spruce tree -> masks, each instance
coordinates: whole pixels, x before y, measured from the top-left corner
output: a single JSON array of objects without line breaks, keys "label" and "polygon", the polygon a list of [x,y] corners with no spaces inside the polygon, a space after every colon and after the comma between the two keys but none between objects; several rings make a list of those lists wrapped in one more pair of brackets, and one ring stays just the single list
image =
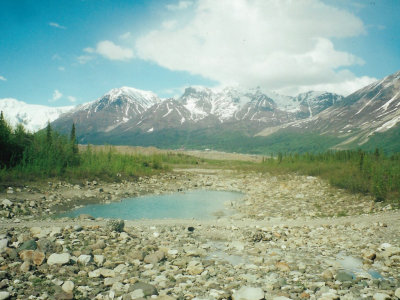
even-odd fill
[{"label": "spruce tree", "polygon": [[72,145],[72,150],[73,154],[77,154],[78,152],[78,150],[76,138],[76,130],[74,122],[72,125],[70,137],[71,147]]}]

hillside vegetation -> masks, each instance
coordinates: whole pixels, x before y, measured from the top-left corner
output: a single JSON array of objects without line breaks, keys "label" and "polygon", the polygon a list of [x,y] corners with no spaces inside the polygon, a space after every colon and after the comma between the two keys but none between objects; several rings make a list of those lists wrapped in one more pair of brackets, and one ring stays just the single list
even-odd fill
[{"label": "hillside vegetation", "polygon": [[[318,176],[329,181],[332,185],[356,193],[361,193],[373,195],[377,201],[389,200],[399,205],[400,191],[400,153],[389,155],[378,149],[372,152],[362,151],[325,151],[318,154],[304,151],[311,149],[315,151],[320,148],[318,140],[294,154],[285,154],[281,152],[277,154],[271,154],[260,162],[222,161],[198,158],[180,153],[168,152],[154,153],[150,155],[135,153],[120,153],[112,145],[99,148],[88,145],[84,150],[79,151],[76,139],[75,126],[72,125],[70,136],[60,134],[53,131],[49,123],[46,129],[33,134],[26,132],[23,126],[19,125],[13,130],[1,114],[0,123],[0,144],[1,148],[0,165],[0,181],[5,182],[12,180],[29,180],[53,178],[60,178],[73,180],[86,179],[121,180],[125,178],[135,179],[140,176],[150,175],[168,171],[174,166],[188,166],[199,165],[203,167],[234,168],[247,171],[278,173],[296,172],[305,175]],[[282,140],[276,140],[270,146],[269,150],[274,150],[274,144],[295,142],[300,140],[293,136],[288,136]],[[245,152],[249,149],[243,138],[242,148],[233,143],[226,146],[233,150]],[[253,151],[258,152],[256,147]]]},{"label": "hillside vegetation", "polygon": [[183,154],[175,154],[171,153],[147,155],[135,154],[122,154],[115,151],[113,147],[107,147],[100,151],[95,151],[89,146],[83,151],[79,152],[76,141],[75,126],[72,125],[70,136],[60,134],[52,130],[50,123],[45,129],[34,134],[25,131],[23,125],[18,125],[16,129],[11,128],[1,114],[0,123],[0,145],[1,149],[0,164],[0,180],[4,182],[12,180],[30,180],[51,178],[80,179],[98,178],[106,180],[120,180],[124,178],[136,178],[140,176],[150,175],[169,170],[168,164],[192,164],[197,163],[197,159]]}]

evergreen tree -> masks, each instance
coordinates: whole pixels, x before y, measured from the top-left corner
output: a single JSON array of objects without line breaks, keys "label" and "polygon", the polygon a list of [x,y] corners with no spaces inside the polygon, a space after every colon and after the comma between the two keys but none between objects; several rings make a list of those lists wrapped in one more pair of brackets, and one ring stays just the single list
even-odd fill
[{"label": "evergreen tree", "polygon": [[48,145],[51,145],[52,143],[52,129],[49,121],[46,128],[46,141]]},{"label": "evergreen tree", "polygon": [[0,168],[9,165],[9,164],[11,157],[11,143],[10,139],[11,133],[11,129],[9,125],[5,119],[2,111],[1,110],[0,117]]},{"label": "evergreen tree", "polygon": [[76,138],[76,130],[74,122],[72,125],[70,137],[71,147],[72,145],[72,150],[73,154],[77,154],[78,152],[78,148]]}]

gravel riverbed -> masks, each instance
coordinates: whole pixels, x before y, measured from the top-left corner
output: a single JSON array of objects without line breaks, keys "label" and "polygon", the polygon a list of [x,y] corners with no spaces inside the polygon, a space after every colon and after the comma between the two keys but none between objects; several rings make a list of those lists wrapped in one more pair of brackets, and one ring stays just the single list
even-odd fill
[{"label": "gravel riverbed", "polygon": [[[314,177],[292,175],[276,176],[254,173],[245,173],[223,170],[195,170],[177,170],[168,174],[140,179],[136,182],[125,182],[110,184],[90,181],[77,185],[60,182],[50,182],[45,186],[30,186],[10,187],[0,195],[0,299],[141,299],[146,298],[167,299],[229,299],[240,300],[277,299],[400,299],[400,213],[385,203],[376,203],[368,196],[350,194]],[[237,191],[244,193],[243,200],[233,204],[237,213],[214,220],[132,220],[121,223],[84,216],[75,219],[51,217],[61,212],[87,203],[106,203],[137,195],[170,193],[196,189]]]}]

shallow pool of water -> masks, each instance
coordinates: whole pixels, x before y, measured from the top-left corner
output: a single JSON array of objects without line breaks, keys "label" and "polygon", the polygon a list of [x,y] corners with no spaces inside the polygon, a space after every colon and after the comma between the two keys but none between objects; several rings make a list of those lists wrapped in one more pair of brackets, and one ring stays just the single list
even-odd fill
[{"label": "shallow pool of water", "polygon": [[76,217],[82,214],[88,214],[94,217],[112,218],[116,218],[128,220],[141,219],[164,219],[168,218],[187,219],[212,219],[223,216],[234,214],[231,203],[240,199],[244,195],[236,192],[197,190],[194,191],[182,192],[170,194],[158,195],[149,195],[125,199],[119,202],[104,204],[89,205],[66,213],[60,216]]}]

